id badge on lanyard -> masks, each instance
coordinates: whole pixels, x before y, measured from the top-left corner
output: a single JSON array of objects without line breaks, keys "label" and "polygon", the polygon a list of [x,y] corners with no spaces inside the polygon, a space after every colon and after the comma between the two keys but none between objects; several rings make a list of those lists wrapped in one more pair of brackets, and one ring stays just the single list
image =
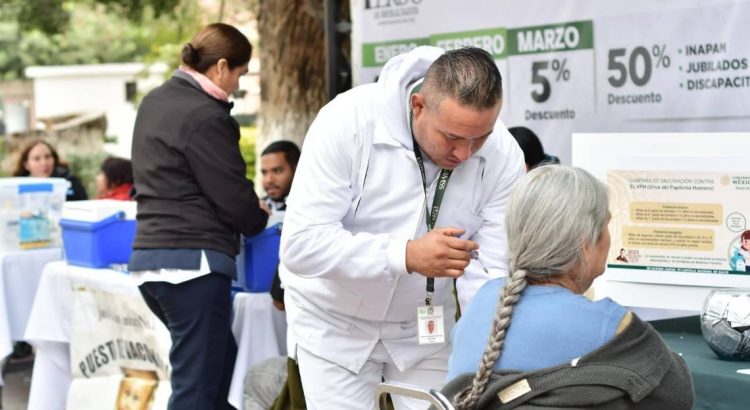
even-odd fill
[{"label": "id badge on lanyard", "polygon": [[423,306],[418,306],[418,334],[419,344],[437,344],[445,342],[445,332],[443,306],[438,305],[434,306]]},{"label": "id badge on lanyard", "polygon": [[[434,283],[434,278],[426,278],[426,296],[424,302],[419,302],[417,307],[418,327],[418,334],[419,344],[437,344],[445,342],[445,330],[443,306],[439,305],[433,305]],[[428,209],[426,213],[426,221],[428,231],[432,230],[436,222],[442,201],[452,170],[448,169],[442,169],[440,174],[431,209]],[[421,174],[426,197],[427,194],[427,185],[423,158],[415,140],[413,140],[415,154]]]}]

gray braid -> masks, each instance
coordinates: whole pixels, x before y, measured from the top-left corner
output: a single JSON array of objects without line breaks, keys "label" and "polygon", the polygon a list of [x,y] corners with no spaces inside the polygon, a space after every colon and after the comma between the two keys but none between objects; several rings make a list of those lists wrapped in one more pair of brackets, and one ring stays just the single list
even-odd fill
[{"label": "gray braid", "polygon": [[527,284],[527,272],[521,268],[511,274],[500,293],[500,299],[497,306],[488,342],[480,362],[478,370],[471,384],[454,396],[453,400],[457,410],[472,410],[484,392],[495,364],[499,358],[504,345],[504,341],[511,319],[514,307],[520,298],[521,293]]}]

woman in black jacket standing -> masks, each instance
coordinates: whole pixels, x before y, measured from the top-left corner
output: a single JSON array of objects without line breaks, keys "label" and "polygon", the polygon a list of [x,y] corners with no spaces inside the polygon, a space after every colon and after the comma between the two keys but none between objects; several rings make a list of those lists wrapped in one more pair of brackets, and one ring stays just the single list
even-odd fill
[{"label": "woman in black jacket standing", "polygon": [[230,409],[227,399],[237,348],[231,332],[231,279],[236,277],[235,256],[238,252],[239,234],[252,235],[264,229],[268,216],[254,192],[253,183],[245,179],[245,165],[239,150],[239,125],[230,115],[232,105],[227,96],[237,90],[240,76],[246,73],[252,50],[248,39],[232,26],[216,23],[203,28],[182,50],[182,65],[169,80],[146,96],[140,105],[134,130],[132,157],[136,200],[138,204],[137,231],[129,267],[148,306],[166,325],[170,332],[173,344],[170,352],[172,395],[169,402],[169,409]]}]

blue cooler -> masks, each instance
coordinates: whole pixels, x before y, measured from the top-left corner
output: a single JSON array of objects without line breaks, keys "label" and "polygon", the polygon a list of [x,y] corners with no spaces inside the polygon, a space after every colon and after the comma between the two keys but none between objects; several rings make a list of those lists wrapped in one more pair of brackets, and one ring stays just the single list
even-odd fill
[{"label": "blue cooler", "polygon": [[96,223],[61,219],[60,223],[66,258],[67,262],[74,265],[96,268],[106,267],[112,264],[125,264],[129,260],[136,231],[136,220],[125,220],[125,214],[122,211]]},{"label": "blue cooler", "polygon": [[270,291],[272,282],[279,263],[279,250],[281,230],[282,224],[278,224],[265,229],[260,234],[250,237],[244,238],[244,251],[245,255],[244,268],[245,282],[244,286],[247,291],[252,292],[266,292]]},{"label": "blue cooler", "polygon": [[93,268],[101,268],[116,264],[126,264],[129,260],[136,231],[135,208],[135,202],[104,200],[65,202],[63,210],[63,217],[60,221],[65,254],[65,258],[69,264]]}]

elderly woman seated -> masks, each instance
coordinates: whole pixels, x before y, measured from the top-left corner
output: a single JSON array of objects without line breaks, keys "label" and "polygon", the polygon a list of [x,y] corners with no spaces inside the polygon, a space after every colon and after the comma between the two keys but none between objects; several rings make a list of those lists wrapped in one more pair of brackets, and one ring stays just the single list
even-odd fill
[{"label": "elderly woman seated", "polygon": [[692,381],[684,361],[667,347],[652,327],[609,298],[593,302],[582,295],[604,271],[610,248],[608,199],[606,187],[586,171],[565,166],[549,165],[532,170],[515,189],[508,205],[506,223],[509,246],[509,277],[489,281],[480,289],[454,330],[448,377],[451,381],[442,391],[455,402],[456,409],[495,409],[519,405],[523,408],[628,408],[690,409],[693,401]]}]

